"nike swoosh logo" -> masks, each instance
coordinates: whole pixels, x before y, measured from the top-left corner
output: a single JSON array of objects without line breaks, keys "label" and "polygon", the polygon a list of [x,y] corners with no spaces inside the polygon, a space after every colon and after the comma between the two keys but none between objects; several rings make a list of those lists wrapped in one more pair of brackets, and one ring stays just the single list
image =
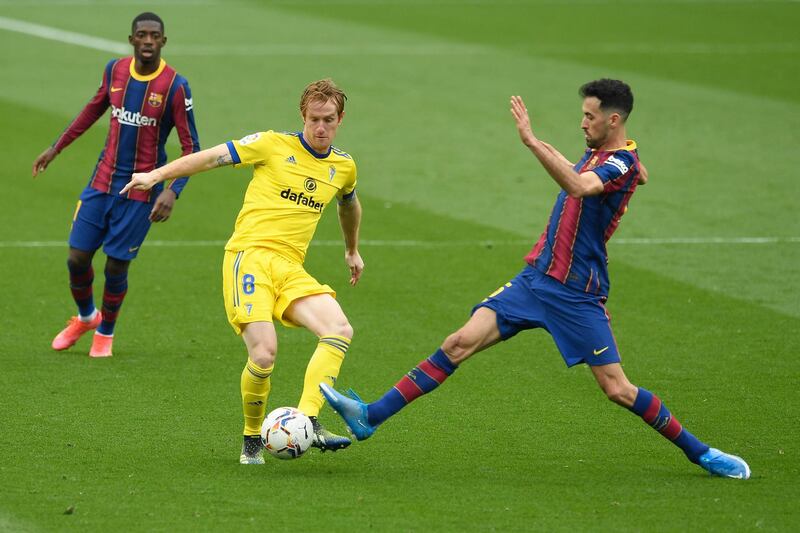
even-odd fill
[{"label": "nike swoosh logo", "polygon": [[123,88],[116,87],[112,87],[111,90],[112,94],[113,92],[117,92],[123,90]]},{"label": "nike swoosh logo", "polygon": [[596,356],[601,354],[608,350],[609,346],[607,346],[599,350],[595,349],[593,350],[593,354]]}]

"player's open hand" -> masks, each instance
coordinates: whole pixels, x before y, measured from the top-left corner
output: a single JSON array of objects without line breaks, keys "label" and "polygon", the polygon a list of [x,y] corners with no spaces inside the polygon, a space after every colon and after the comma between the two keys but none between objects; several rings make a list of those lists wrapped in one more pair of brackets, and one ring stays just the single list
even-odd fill
[{"label": "player's open hand", "polygon": [[176,193],[170,189],[165,189],[160,194],[156,200],[149,216],[149,220],[154,223],[167,221],[171,214],[176,198]]},{"label": "player's open hand", "polygon": [[527,109],[521,97],[519,96],[511,96],[511,113],[515,120],[519,135],[524,144],[529,147],[533,145],[536,140],[536,138],[532,132],[530,120]]},{"label": "player's open hand", "polygon": [[133,189],[145,191],[150,189],[157,183],[161,181],[158,169],[145,173],[134,173],[131,179],[120,192],[120,196]]},{"label": "player's open hand", "polygon": [[351,252],[347,251],[345,253],[345,261],[350,271],[351,275],[350,282],[351,286],[355,286],[358,282],[364,269],[364,262],[358,251]]},{"label": "player's open hand", "polygon": [[56,157],[57,153],[53,146],[49,147],[36,158],[33,164],[32,171],[32,176],[35,177],[39,174],[45,171],[50,162]]}]

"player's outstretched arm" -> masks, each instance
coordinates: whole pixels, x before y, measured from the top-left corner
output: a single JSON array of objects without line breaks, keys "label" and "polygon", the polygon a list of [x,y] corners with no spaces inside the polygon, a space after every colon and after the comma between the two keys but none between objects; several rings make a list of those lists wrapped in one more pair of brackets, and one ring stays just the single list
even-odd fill
[{"label": "player's outstretched arm", "polygon": [[345,261],[350,271],[351,275],[350,283],[353,287],[358,283],[364,268],[364,263],[358,250],[359,231],[362,211],[358,197],[354,195],[349,198],[343,200],[338,206],[338,215],[345,242]]},{"label": "player's outstretched arm", "polygon": [[184,156],[150,172],[144,173],[134,173],[130,182],[120,191],[121,195],[132,189],[143,190],[150,190],[156,183],[184,176],[189,176],[203,171],[233,163],[227,144],[221,144],[214,147]]},{"label": "player's outstretched arm", "polygon": [[548,142],[540,141],[544,146],[547,149],[554,155],[560,159],[563,162],[572,167],[574,166],[574,163],[570,161],[561,153],[551,145]]},{"label": "player's outstretched arm", "polygon": [[603,183],[595,172],[586,172],[579,174],[574,170],[568,160],[559,152],[536,137],[532,131],[530,120],[526,106],[520,96],[511,96],[511,113],[515,120],[518,132],[522,141],[537,158],[548,173],[566,193],[573,197],[582,197],[600,194],[603,190]]},{"label": "player's outstretched arm", "polygon": [[45,171],[48,166],[57,155],[58,153],[54,147],[50,146],[38,156],[35,160],[33,164],[32,171],[32,176],[35,177],[39,174]]}]

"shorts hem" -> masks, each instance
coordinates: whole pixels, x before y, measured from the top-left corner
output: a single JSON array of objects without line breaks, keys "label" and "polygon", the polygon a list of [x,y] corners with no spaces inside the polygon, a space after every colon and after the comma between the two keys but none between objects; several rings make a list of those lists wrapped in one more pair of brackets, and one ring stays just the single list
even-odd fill
[{"label": "shorts hem", "polygon": [[258,318],[250,320],[251,319],[234,322],[229,320],[229,324],[235,331],[236,335],[241,335],[243,330],[241,326],[252,323],[259,322],[264,322],[273,323],[272,317],[269,319]]},{"label": "shorts hem", "polygon": [[520,330],[511,326],[509,322],[504,317],[502,306],[497,302],[490,299],[475,305],[472,309],[470,316],[474,315],[477,310],[481,308],[486,308],[495,312],[496,318],[495,320],[497,329],[500,334],[501,341],[505,341],[516,335]]},{"label": "shorts hem", "polygon": [[336,292],[330,287],[326,285],[316,290],[299,295],[289,300],[278,302],[276,302],[273,312],[273,316],[279,320],[284,326],[291,327],[302,327],[302,326],[284,318],[284,313],[293,302],[306,297],[322,294],[330,294],[335,300]]},{"label": "shorts hem", "polygon": [[577,360],[569,360],[562,356],[568,368],[581,364],[585,364],[590,367],[594,367],[605,366],[611,364],[617,363],[621,363],[621,358],[617,357],[616,360],[601,359],[599,360],[585,358]]}]

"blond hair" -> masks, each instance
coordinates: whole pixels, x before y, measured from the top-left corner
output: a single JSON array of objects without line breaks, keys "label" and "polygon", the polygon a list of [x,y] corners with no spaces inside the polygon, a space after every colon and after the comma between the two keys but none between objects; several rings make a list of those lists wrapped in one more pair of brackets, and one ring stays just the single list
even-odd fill
[{"label": "blond hair", "polygon": [[344,110],[344,106],[347,98],[344,92],[330,78],[326,78],[311,83],[306,87],[301,97],[300,104],[301,115],[305,116],[305,112],[308,106],[311,101],[319,101],[324,103],[332,100],[337,105],[337,113],[340,117]]}]

